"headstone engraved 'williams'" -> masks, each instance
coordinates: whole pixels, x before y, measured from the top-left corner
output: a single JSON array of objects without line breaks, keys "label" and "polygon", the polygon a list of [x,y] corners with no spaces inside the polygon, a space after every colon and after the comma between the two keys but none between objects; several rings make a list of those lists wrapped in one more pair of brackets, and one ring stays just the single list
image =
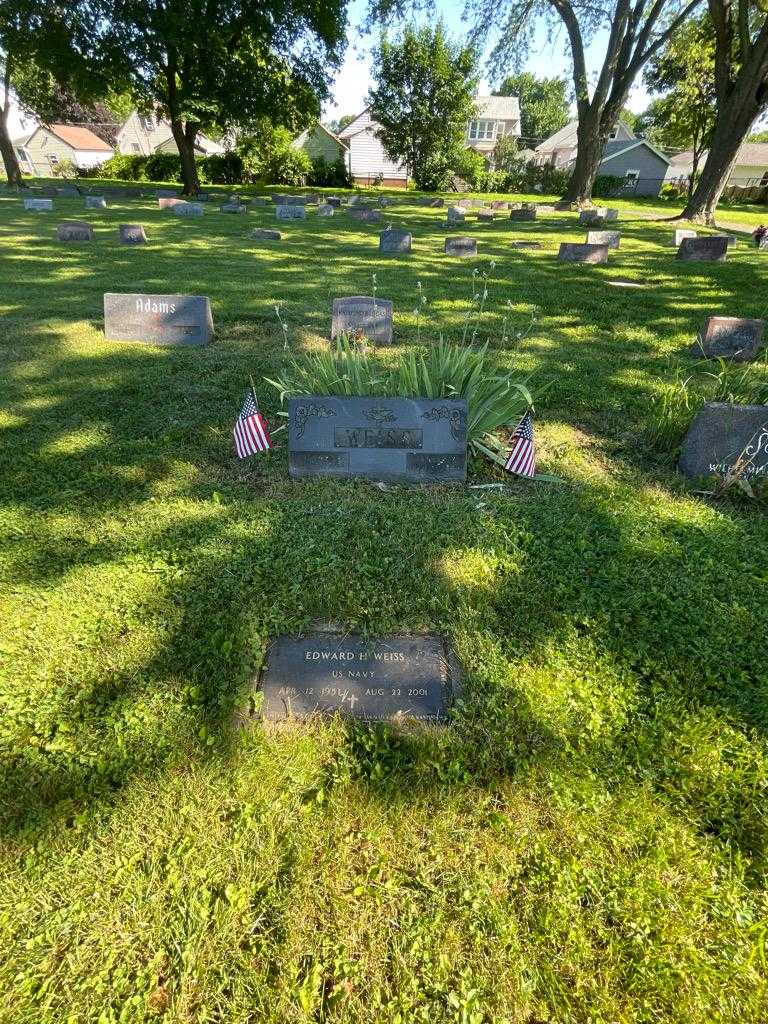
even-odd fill
[{"label": "headstone engraved 'williams'", "polygon": [[297,219],[306,219],[306,209],[304,205],[290,204],[285,205],[279,205],[275,207],[276,218],[284,220]]},{"label": "headstone engraved 'williams'", "polygon": [[608,262],[608,246],[604,244],[570,243],[561,243],[558,254],[558,260],[566,262],[585,263],[594,264]]},{"label": "headstone engraved 'williams'", "polygon": [[607,245],[610,248],[618,249],[620,246],[620,231],[595,230],[587,231],[587,236],[586,240],[587,244]]},{"label": "headstone engraved 'williams'", "polygon": [[37,212],[46,212],[54,210],[53,199],[28,198],[24,198],[24,206],[25,210]]},{"label": "headstone engraved 'williams'", "polygon": [[288,438],[290,475],[296,478],[308,476],[365,477],[369,479],[424,483],[463,482],[466,478],[467,446],[467,405],[464,399],[350,398],[345,397],[307,396],[289,401]]},{"label": "headstone engraved 'williams'", "polygon": [[59,242],[89,242],[93,240],[93,229],[89,223],[77,221],[66,221],[58,225],[57,230],[57,237]]},{"label": "headstone engraved 'williams'", "polygon": [[107,205],[106,200],[103,196],[85,196],[85,209],[93,209],[106,208]]},{"label": "headstone engraved 'williams'", "polygon": [[477,242],[474,238],[463,236],[450,236],[445,239],[444,246],[444,252],[449,255],[462,257],[477,256]]},{"label": "headstone engraved 'williams'", "polygon": [[673,233],[673,244],[675,248],[678,248],[684,239],[693,238],[697,238],[698,236],[696,230],[682,229],[676,229]]},{"label": "headstone engraved 'williams'", "polygon": [[130,294],[126,293],[105,293],[104,301],[105,336],[107,340],[147,342],[152,344],[201,346],[209,343],[213,335],[213,323],[209,299],[203,296]]},{"label": "headstone engraved 'williams'", "polygon": [[388,721],[396,723],[414,720],[435,723],[445,722],[452,704],[461,692],[460,670],[445,641],[435,635],[390,637],[372,640],[356,635],[318,633],[300,637],[279,637],[271,645],[257,684],[264,694],[261,716],[268,721],[303,720],[315,715],[341,714],[365,721]]},{"label": "headstone engraved 'williams'", "polygon": [[256,228],[251,233],[251,239],[262,241],[265,240],[272,240],[279,241],[283,237],[280,231],[272,229]]},{"label": "headstone engraved 'williams'", "polygon": [[768,479],[768,405],[743,405],[709,401],[696,416],[682,447],[679,468],[687,476],[693,478],[712,476],[724,477],[734,473],[749,481]]},{"label": "headstone engraved 'williams'", "polygon": [[722,262],[726,260],[728,245],[727,238],[720,236],[703,236],[694,238],[686,238],[681,241],[676,257],[680,261],[706,262]]},{"label": "headstone engraved 'williams'", "polygon": [[389,300],[365,296],[351,296],[333,299],[331,337],[333,339],[342,334],[353,336],[360,333],[374,344],[387,345],[392,344],[393,302]]},{"label": "headstone engraved 'williams'", "polygon": [[747,362],[756,358],[762,348],[765,322],[761,319],[753,319],[719,316],[708,317],[697,340],[691,350],[693,355],[706,358],[725,358],[737,362]]},{"label": "headstone engraved 'williams'", "polygon": [[410,233],[399,229],[389,229],[380,233],[379,238],[379,252],[383,254],[399,254],[411,252],[412,244],[412,237]]},{"label": "headstone engraved 'williams'", "polygon": [[147,244],[147,237],[144,229],[142,225],[126,224],[119,225],[119,239],[122,244],[133,245]]}]

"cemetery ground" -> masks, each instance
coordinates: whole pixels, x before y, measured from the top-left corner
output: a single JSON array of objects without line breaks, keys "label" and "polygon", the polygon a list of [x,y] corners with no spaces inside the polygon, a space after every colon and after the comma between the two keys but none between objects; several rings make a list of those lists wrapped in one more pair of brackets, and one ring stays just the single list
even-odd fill
[{"label": "cemetery ground", "polygon": [[[696,363],[686,352],[709,314],[765,317],[767,257],[741,240],[722,264],[676,263],[669,223],[642,219],[621,203],[621,247],[597,267],[557,263],[558,242],[585,240],[575,214],[542,214],[536,223],[476,223],[470,210],[460,233],[478,238],[477,259],[444,256],[445,210],[396,204],[374,225],[344,215],[275,224],[273,209],[181,220],[149,200],[112,199],[103,211],[58,198],[52,215],[25,212],[18,197],[0,199],[0,476],[2,539],[0,601],[0,1020],[21,1024],[177,1022],[542,1022],[762,1022],[767,1016],[768,897],[768,520],[760,496],[702,494],[674,468],[678,435],[659,411],[671,393],[678,419],[707,397],[768,394],[766,362],[734,370]],[[279,395],[269,384],[288,358],[326,345],[333,296],[371,293],[375,273],[377,294],[395,302],[395,346],[377,355],[388,366],[408,347],[446,338],[489,343],[494,366],[526,378],[535,391],[539,469],[561,482],[519,482],[477,458],[467,484],[503,483],[503,489],[378,487],[365,481],[288,480],[285,430],[275,434],[276,451],[239,463],[230,436],[250,373],[272,429],[279,425]],[[233,727],[271,638],[312,628],[318,621],[371,635],[429,630],[449,637],[465,669],[465,693],[448,728],[399,730],[334,722]],[[217,338],[208,348],[164,348],[104,341],[101,308],[106,291],[197,293],[211,298]],[[410,256],[379,257],[378,232],[390,222],[414,233]],[[57,243],[61,219],[87,219],[96,229],[92,243]],[[143,223],[147,246],[118,245],[119,223]],[[282,242],[257,242],[247,237],[255,226],[281,228]],[[756,225],[761,215],[744,208],[722,218]],[[512,239],[539,239],[541,250],[514,250]],[[428,302],[417,319],[418,281]]]}]

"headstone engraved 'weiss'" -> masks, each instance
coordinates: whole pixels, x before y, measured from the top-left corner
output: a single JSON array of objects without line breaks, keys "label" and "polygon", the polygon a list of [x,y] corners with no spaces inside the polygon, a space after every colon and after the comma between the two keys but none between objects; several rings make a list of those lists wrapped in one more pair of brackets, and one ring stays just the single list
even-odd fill
[{"label": "headstone engraved 'weiss'", "polygon": [[353,337],[360,332],[374,344],[387,345],[392,344],[393,304],[391,300],[362,296],[352,296],[333,299],[331,336],[332,340],[342,334]]},{"label": "headstone engraved 'weiss'", "polygon": [[104,301],[105,336],[107,340],[120,341],[134,341],[168,345],[187,345],[198,346],[208,344],[213,336],[213,323],[209,300],[205,296],[105,293]]},{"label": "headstone engraved 'weiss'", "polygon": [[306,396],[290,400],[288,425],[289,471],[292,477],[316,476],[363,477],[370,479],[422,483],[463,482],[466,477],[467,445],[467,403],[461,399],[353,398],[342,397]]},{"label": "headstone engraved 'weiss'", "polygon": [[449,255],[462,257],[477,256],[477,242],[474,238],[463,236],[452,236],[446,238],[444,244],[444,252]]},{"label": "headstone engraved 'weiss'", "polygon": [[608,246],[604,244],[570,243],[561,243],[558,254],[558,260],[566,262],[585,263],[594,264],[608,262]]},{"label": "headstone engraved 'weiss'", "polygon": [[133,245],[147,244],[147,238],[143,225],[124,224],[119,225],[119,239],[122,244]]},{"label": "headstone engraved 'weiss'", "polygon": [[596,245],[606,245],[610,248],[618,249],[620,246],[620,231],[593,230],[587,232],[586,243]]},{"label": "headstone engraved 'weiss'", "polygon": [[284,220],[297,219],[306,219],[306,209],[304,205],[289,204],[287,205],[279,205],[275,207],[276,218]]},{"label": "headstone engraved 'weiss'", "polygon": [[57,226],[57,237],[59,242],[78,242],[85,241],[89,242],[93,240],[93,229],[89,223],[77,221],[66,221]]},{"label": "headstone engraved 'weiss'", "polygon": [[722,262],[726,260],[728,245],[727,239],[721,236],[703,236],[694,238],[686,238],[681,241],[676,257],[680,261],[706,262]]},{"label": "headstone engraved 'weiss'", "polygon": [[106,208],[107,205],[106,200],[103,196],[85,196],[85,209],[93,209]]},{"label": "headstone engraved 'weiss'", "polygon": [[763,319],[752,319],[718,316],[708,317],[701,333],[691,349],[693,355],[706,358],[724,358],[739,362],[747,362],[756,358],[763,345],[764,323]]},{"label": "headstone engraved 'weiss'", "polygon": [[372,640],[356,635],[318,633],[300,637],[279,637],[270,645],[264,667],[256,684],[263,691],[264,699],[261,714],[267,721],[303,720],[315,715],[341,714],[365,721],[388,721],[396,723],[412,720],[440,723],[446,720],[450,706],[461,694],[460,669],[445,641],[435,635],[390,637]]},{"label": "headstone engraved 'weiss'", "polygon": [[410,233],[399,229],[389,229],[380,233],[379,238],[379,252],[382,254],[399,254],[411,252],[412,244],[412,237]]},{"label": "headstone engraved 'weiss'", "polygon": [[24,209],[29,211],[40,212],[48,212],[54,210],[53,199],[24,198]]},{"label": "headstone engraved 'weiss'", "polygon": [[691,478],[710,476],[724,477],[731,474],[738,475],[749,481],[768,479],[768,405],[743,405],[709,401],[697,415],[684,441],[679,464],[681,472]]}]

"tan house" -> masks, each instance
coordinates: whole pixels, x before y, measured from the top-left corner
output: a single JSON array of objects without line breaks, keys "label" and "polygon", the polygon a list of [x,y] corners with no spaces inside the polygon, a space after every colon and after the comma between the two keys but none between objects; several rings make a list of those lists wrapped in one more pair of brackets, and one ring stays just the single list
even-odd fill
[{"label": "tan house", "polygon": [[[178,148],[175,142],[169,122],[152,114],[139,114],[138,111],[133,111],[119,130],[117,136],[117,147],[120,154],[125,155],[148,156],[154,153],[178,153]],[[225,152],[225,148],[218,143],[198,133],[195,148],[197,155],[204,156]]]},{"label": "tan house", "polygon": [[334,163],[340,159],[346,162],[347,147],[343,141],[319,122],[313,127],[305,130],[291,143],[292,147],[304,151],[311,160],[323,157],[327,163]]},{"label": "tan house", "polygon": [[467,127],[466,140],[467,146],[487,157],[490,161],[497,142],[507,136],[519,137],[521,133],[519,101],[517,97],[497,96],[478,97],[474,100],[478,110],[476,118],[470,121]]},{"label": "tan house", "polygon": [[13,142],[22,172],[39,177],[50,177],[63,161],[69,161],[78,168],[89,168],[105,162],[113,155],[113,148],[84,126],[59,124],[36,127],[30,134]]}]

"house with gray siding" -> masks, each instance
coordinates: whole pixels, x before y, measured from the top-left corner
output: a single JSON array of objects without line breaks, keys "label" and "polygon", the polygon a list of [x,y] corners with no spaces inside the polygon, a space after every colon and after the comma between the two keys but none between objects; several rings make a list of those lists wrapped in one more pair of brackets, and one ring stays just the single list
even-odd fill
[{"label": "house with gray siding", "polygon": [[[558,168],[569,166],[575,158],[578,144],[577,136],[578,120],[573,120],[535,147],[535,162],[542,165],[549,164]],[[618,141],[629,142],[636,138],[627,125],[619,121],[608,137],[608,142]]]},{"label": "house with gray siding", "polygon": [[642,139],[616,140],[606,142],[598,171],[598,175],[610,175],[624,179],[622,191],[632,195],[643,196],[658,196],[670,164],[670,159],[646,140]]}]

